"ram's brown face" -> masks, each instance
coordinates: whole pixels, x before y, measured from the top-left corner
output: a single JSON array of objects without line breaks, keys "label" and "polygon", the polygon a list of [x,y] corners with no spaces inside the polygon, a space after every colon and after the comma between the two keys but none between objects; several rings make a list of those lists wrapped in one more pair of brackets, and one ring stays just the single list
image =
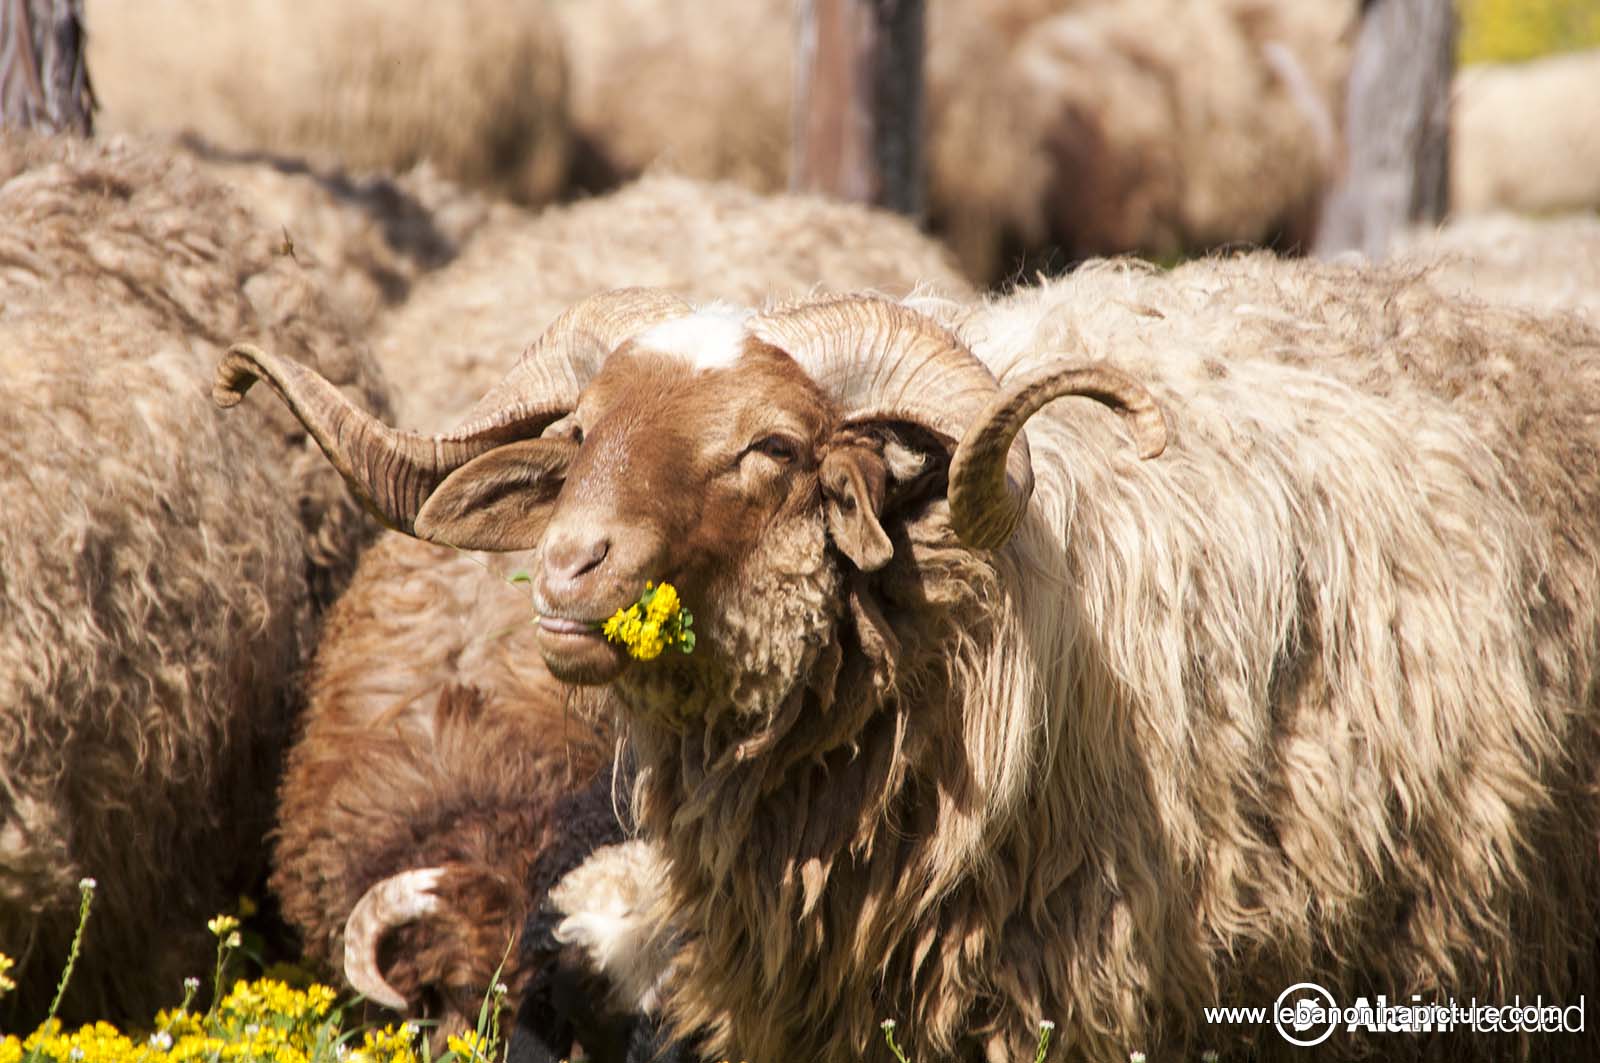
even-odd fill
[{"label": "ram's brown face", "polygon": [[614,678],[626,664],[625,653],[596,631],[597,624],[637,599],[648,582],[672,582],[701,622],[712,618],[714,604],[731,595],[762,538],[796,521],[820,520],[819,469],[834,419],[828,403],[791,358],[752,339],[735,366],[697,370],[678,358],[628,346],[613,356],[582,394],[575,411],[546,430],[545,437],[570,439],[578,444],[543,531],[535,580],[539,645],[553,673],[571,683],[601,683]]}]

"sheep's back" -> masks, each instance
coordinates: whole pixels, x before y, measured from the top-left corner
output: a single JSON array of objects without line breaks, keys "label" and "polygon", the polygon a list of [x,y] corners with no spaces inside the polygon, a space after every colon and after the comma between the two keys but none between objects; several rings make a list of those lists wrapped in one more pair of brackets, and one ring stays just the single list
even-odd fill
[{"label": "sheep's back", "polygon": [[565,187],[571,150],[565,105],[566,64],[554,17],[546,4],[480,0],[442,4],[380,0],[343,0],[335,4],[256,0],[145,0],[93,0],[87,6],[89,60],[106,130],[134,133],[196,133],[226,148],[278,152],[359,170],[401,171],[428,159],[456,181],[488,187],[528,203],[547,203]]},{"label": "sheep's back", "polygon": [[409,301],[386,321],[374,345],[401,398],[401,424],[432,430],[452,428],[558,314],[584,297],[613,288],[637,285],[663,287],[695,300],[723,300],[750,305],[823,290],[877,289],[896,297],[920,288],[962,298],[971,292],[943,249],[905,219],[885,212],[808,196],[761,196],[727,183],[709,183],[674,177],[645,178],[611,195],[530,216],[508,217],[485,229],[455,261],[421,281]]}]

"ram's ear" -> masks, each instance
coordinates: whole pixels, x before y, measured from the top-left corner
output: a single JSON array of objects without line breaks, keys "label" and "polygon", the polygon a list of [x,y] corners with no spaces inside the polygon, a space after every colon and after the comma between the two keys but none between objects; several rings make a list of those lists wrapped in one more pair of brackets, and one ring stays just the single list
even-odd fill
[{"label": "ram's ear", "polygon": [[873,450],[859,445],[834,446],[824,457],[820,470],[820,479],[825,502],[828,528],[835,545],[863,572],[877,571],[893,557],[893,546],[880,521],[886,494],[888,473],[883,457]]},{"label": "ram's ear", "polygon": [[578,444],[565,439],[536,439],[515,442],[493,449],[462,465],[441,482],[420,509],[413,525],[419,538],[465,549],[504,551],[530,549],[538,545]]}]

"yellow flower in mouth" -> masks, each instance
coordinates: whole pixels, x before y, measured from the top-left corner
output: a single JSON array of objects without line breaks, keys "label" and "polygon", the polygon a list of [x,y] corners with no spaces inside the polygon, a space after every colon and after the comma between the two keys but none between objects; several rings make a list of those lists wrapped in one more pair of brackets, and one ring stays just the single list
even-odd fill
[{"label": "yellow flower in mouth", "polygon": [[678,592],[670,583],[656,584],[649,582],[637,602],[618,611],[601,625],[601,629],[607,640],[624,646],[632,657],[639,660],[653,660],[668,648],[676,648],[686,654],[693,651],[695,644],[692,612],[683,607]]}]

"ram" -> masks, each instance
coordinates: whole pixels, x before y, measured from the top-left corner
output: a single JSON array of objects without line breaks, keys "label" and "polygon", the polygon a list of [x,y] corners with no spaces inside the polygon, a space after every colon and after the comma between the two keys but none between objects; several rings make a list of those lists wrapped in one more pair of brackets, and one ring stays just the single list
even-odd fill
[{"label": "ram", "polygon": [[105,130],[146,134],[194,133],[226,149],[270,151],[338,168],[396,173],[428,159],[445,177],[533,204],[549,203],[566,186],[571,147],[566,111],[566,68],[558,26],[544,3],[474,0],[448,4],[359,0],[331,4],[286,0],[238,0],[223,7],[198,0],[92,0],[87,5],[88,59],[102,111],[97,121]]},{"label": "ram", "polygon": [[[530,558],[458,553],[392,534],[367,553],[319,646],[306,720],[283,787],[274,885],[286,914],[324,969],[338,969],[350,939],[344,929],[361,896],[385,892],[393,917],[361,919],[364,940],[349,946],[362,965],[351,980],[388,1004],[472,1019],[509,940],[518,942],[505,978],[513,998],[542,992],[539,979],[572,977],[545,940],[521,934],[525,911],[536,918],[551,877],[528,868],[562,866],[605,839],[604,832],[551,830],[551,809],[595,774],[594,741],[562,707],[556,687],[540,663],[528,598],[505,581]],[[822,280],[898,293],[971,294],[938,246],[900,217],[810,197],[762,197],[730,185],[658,176],[610,195],[529,218],[500,211],[459,258],[420,282],[410,300],[389,318],[376,345],[389,371],[411,394],[405,419],[427,423],[457,418],[538,331],[572,301],[630,278],[666,283],[701,298],[754,299],[767,292],[803,294]],[[597,1036],[616,1040],[610,1021],[578,1034],[592,1052]],[[404,916],[429,907],[423,921]],[[567,893],[599,898],[588,888]]]},{"label": "ram", "polygon": [[99,145],[8,134],[0,143],[0,358],[5,381],[0,413],[0,489],[6,514],[0,544],[0,948],[20,962],[19,990],[5,998],[4,1027],[25,1028],[45,1012],[72,939],[81,876],[99,882],[88,940],[61,1017],[143,1021],[176,1001],[183,977],[208,971],[214,947],[204,923],[256,887],[265,869],[273,777],[300,697],[296,676],[308,657],[321,611],[343,587],[372,528],[294,419],[262,403],[241,419],[219,417],[207,398],[213,347],[226,337],[249,333],[328,375],[360,407],[386,414],[386,397],[371,359],[344,331],[318,294],[326,278],[276,251],[275,239],[231,195],[184,158],[123,143]]},{"label": "ram", "polygon": [[[542,657],[597,715],[618,720],[639,770],[633,812],[667,868],[658,910],[680,938],[663,988],[666,1012],[714,1057],[860,1059],[893,1017],[924,1057],[1022,1058],[1046,1018],[1072,1058],[1269,1045],[1257,1030],[1205,1025],[1202,1008],[1221,1002],[1272,1002],[1290,984],[1313,979],[1337,997],[1507,999],[1529,989],[1569,1004],[1595,983],[1597,670],[1600,659],[1600,333],[1572,318],[1541,318],[1445,296],[1411,273],[1253,257],[1197,262],[1170,274],[1106,263],[978,308],[840,296],[748,313],[691,307],[669,293],[634,289],[586,299],[554,322],[459,430],[433,437],[394,431],[352,408],[308,370],[252,347],[235,348],[219,369],[216,397],[226,405],[264,376],[294,408],[369,506],[399,531],[468,549],[538,550],[534,585]],[[695,652],[635,663],[593,626],[659,578],[677,584],[695,617]],[[1491,1054],[1465,1033],[1383,1045],[1385,1053]],[[1594,1033],[1548,1039],[1541,1052],[1591,1055]],[[1351,1055],[1373,1047],[1340,1030],[1333,1047]]]}]

